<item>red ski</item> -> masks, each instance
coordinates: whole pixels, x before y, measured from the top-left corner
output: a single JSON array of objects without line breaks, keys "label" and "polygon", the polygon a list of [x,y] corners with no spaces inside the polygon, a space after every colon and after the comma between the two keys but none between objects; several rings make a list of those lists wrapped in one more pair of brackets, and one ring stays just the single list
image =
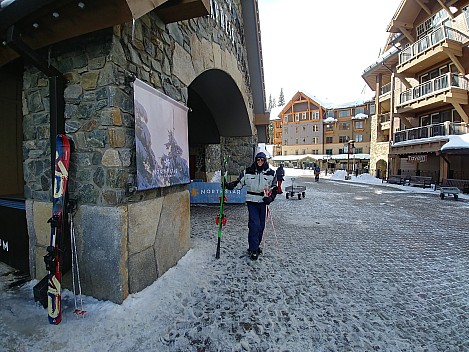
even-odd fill
[{"label": "red ski", "polygon": [[49,222],[51,226],[50,244],[47,250],[47,254],[44,258],[48,272],[48,288],[47,292],[48,310],[48,319],[51,324],[59,324],[62,318],[61,311],[61,266],[63,249],[61,244],[64,242],[65,222],[64,220],[67,183],[68,179],[68,171],[70,159],[70,145],[69,141],[65,135],[59,134],[56,139],[55,175],[53,185],[53,201],[52,216]]}]

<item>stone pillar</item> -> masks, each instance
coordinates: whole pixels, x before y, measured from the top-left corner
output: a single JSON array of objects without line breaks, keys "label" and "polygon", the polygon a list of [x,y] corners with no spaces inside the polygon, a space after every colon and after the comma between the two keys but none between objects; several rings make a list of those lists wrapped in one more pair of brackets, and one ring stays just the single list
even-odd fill
[{"label": "stone pillar", "polygon": [[251,165],[253,161],[254,154],[257,143],[257,136],[250,136],[246,137],[221,137],[222,145],[222,153],[221,157],[228,156],[228,174],[230,180],[235,179],[246,167]]}]

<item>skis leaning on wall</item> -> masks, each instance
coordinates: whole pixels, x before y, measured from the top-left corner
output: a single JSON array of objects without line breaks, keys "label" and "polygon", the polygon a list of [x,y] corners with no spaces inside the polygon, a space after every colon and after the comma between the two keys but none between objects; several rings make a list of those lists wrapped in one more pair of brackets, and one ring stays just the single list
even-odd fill
[{"label": "skis leaning on wall", "polygon": [[55,174],[53,184],[53,198],[52,217],[48,220],[51,226],[50,243],[47,249],[47,253],[44,259],[48,273],[47,297],[48,307],[48,319],[51,324],[59,324],[62,318],[61,309],[61,268],[64,250],[63,246],[66,222],[64,220],[67,183],[68,179],[68,171],[70,159],[70,145],[69,141],[65,135],[58,134],[56,140]]},{"label": "skis leaning on wall", "polygon": [[225,196],[227,177],[227,173],[226,166],[227,162],[226,157],[223,162],[223,167],[224,171],[221,177],[221,181],[222,193],[220,197],[219,196],[220,201],[219,214],[216,218],[216,223],[218,226],[218,238],[216,252],[216,259],[220,259],[220,251],[222,232],[222,228],[226,223],[227,219],[223,211],[224,205],[226,202],[226,196]]}]

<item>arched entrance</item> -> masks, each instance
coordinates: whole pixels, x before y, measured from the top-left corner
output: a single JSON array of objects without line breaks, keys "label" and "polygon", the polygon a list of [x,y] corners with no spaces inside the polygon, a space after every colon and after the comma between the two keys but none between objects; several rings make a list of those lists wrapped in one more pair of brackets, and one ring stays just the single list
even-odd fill
[{"label": "arched entrance", "polygon": [[387,174],[387,162],[382,159],[381,159],[377,161],[376,166],[376,173],[375,177],[382,179],[385,179]]},{"label": "arched entrance", "polygon": [[210,181],[216,171],[220,170],[221,150],[222,137],[239,137],[252,135],[251,122],[241,93],[235,81],[226,72],[216,69],[210,69],[201,74],[188,86],[188,105],[190,109],[188,116],[188,126],[190,153],[190,173],[191,179],[200,179],[204,181]]}]

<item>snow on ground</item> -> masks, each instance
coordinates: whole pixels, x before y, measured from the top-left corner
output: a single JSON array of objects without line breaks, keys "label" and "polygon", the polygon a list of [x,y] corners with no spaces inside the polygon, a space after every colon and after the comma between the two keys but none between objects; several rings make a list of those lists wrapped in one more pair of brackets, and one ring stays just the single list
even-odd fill
[{"label": "snow on ground", "polygon": [[[279,287],[270,292],[256,292],[265,289],[263,280],[277,280],[283,269],[281,258],[276,263],[260,262],[258,267],[245,263],[239,263],[237,251],[245,246],[245,229],[239,232],[232,225],[228,230],[237,235],[224,250],[231,253],[222,266],[212,259],[214,247],[205,243],[207,236],[193,238],[193,248],[172,268],[153,284],[140,292],[129,296],[121,305],[84,296],[84,307],[88,312],[83,319],[73,317],[74,299],[69,290],[63,292],[63,322],[57,326],[48,325],[46,311],[34,302],[32,289],[38,280],[33,280],[21,286],[9,287],[15,279],[11,268],[0,262],[0,351],[134,351],[306,351],[309,342],[302,341],[301,336],[302,325],[311,323],[289,319],[301,319],[301,311],[289,313],[289,298],[301,303],[327,307],[326,296],[317,296],[317,302],[306,302],[302,295],[295,293],[298,283],[291,286]],[[283,198],[273,206],[282,211],[283,204],[289,204],[289,212],[305,212],[306,215],[294,221],[296,226],[301,225],[301,221],[311,221],[314,211],[313,206],[304,207],[300,201],[287,201]],[[367,173],[346,181],[344,171],[338,171],[334,175],[320,176],[342,183],[352,183],[363,188],[370,184],[383,184]],[[303,176],[314,178],[313,171],[286,168],[285,186],[289,185],[293,178]],[[416,192],[438,194],[437,190],[406,186],[384,184],[397,192]],[[273,342],[278,348],[268,347],[266,341],[258,340],[260,335],[273,339],[277,336],[283,336],[286,340]],[[351,325],[339,323],[348,331],[349,338],[362,333]],[[341,351],[334,340],[321,342],[326,346],[335,346],[320,351]],[[238,337],[239,331],[233,331],[229,338],[220,329],[228,330],[240,324],[244,331]],[[213,231],[213,224],[199,224],[195,221],[201,232]],[[407,341],[394,340],[395,346],[405,346],[403,350],[410,351]],[[244,210],[237,213],[243,226],[248,222]],[[239,292],[243,292],[247,300],[239,307]],[[230,346],[210,345],[210,341],[223,341]],[[333,327],[326,324],[315,328],[327,331]],[[458,203],[447,202],[448,207],[463,206],[463,202]],[[330,229],[329,223],[323,224],[315,223],[326,231]],[[269,310],[269,306],[282,307],[282,312]],[[258,316],[263,322],[249,321],[251,316]],[[397,351],[396,349],[387,349],[385,339],[380,350]],[[259,289],[252,287],[252,281],[259,281]],[[377,345],[369,348],[353,350],[357,351],[374,350]],[[242,319],[247,318],[234,324],[231,318]],[[352,319],[367,319],[356,314]],[[214,308],[206,302],[218,302]],[[178,347],[179,341],[191,341]],[[312,194],[308,193],[305,201],[309,201]],[[468,195],[461,195],[461,199],[469,199]],[[265,276],[257,276],[263,270]],[[352,342],[338,341],[346,345]],[[384,202],[379,207],[389,206]],[[317,322],[325,317],[316,317]],[[215,311],[205,311],[209,307]],[[366,321],[362,325],[370,327]],[[340,336],[330,331],[336,338]],[[225,299],[220,300],[220,293]],[[321,338],[328,338],[323,333]],[[280,326],[277,321],[284,322]],[[231,209],[237,209],[235,204]],[[206,341],[200,339],[205,336]]]}]

